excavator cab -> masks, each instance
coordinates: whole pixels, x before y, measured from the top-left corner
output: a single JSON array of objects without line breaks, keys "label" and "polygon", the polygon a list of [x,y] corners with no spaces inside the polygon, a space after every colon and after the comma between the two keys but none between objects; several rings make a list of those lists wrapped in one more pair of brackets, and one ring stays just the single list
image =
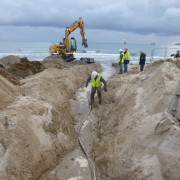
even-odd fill
[{"label": "excavator cab", "polygon": [[77,49],[76,38],[74,37],[70,37],[69,40],[69,50],[72,51],[76,51]]},{"label": "excavator cab", "polygon": [[[71,52],[75,52],[77,50],[77,46],[76,39],[75,37],[70,37],[68,38],[69,44],[68,42],[69,46],[69,51]],[[65,44],[65,38],[63,38],[63,44]]]}]

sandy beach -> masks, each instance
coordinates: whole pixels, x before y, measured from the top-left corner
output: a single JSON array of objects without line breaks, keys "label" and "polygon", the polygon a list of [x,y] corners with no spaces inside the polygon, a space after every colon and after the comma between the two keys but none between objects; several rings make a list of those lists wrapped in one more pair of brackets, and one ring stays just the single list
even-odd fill
[{"label": "sandy beach", "polygon": [[[162,59],[151,64],[147,64],[144,71],[140,72],[138,64],[129,64],[129,68],[128,73],[118,74],[119,70],[117,64],[112,65],[118,70],[107,82],[108,91],[102,94],[102,104],[98,105],[98,99],[96,98],[91,111],[88,103],[91,87],[86,88],[85,83],[88,76],[94,70],[102,73],[102,66],[98,63],[87,64],[79,61],[74,61],[69,63],[65,62],[61,59],[55,59],[47,58],[42,61],[30,61],[26,58],[20,58],[17,56],[8,56],[0,59],[0,81],[0,179],[28,179],[32,180],[37,179],[43,180],[48,179],[57,180],[90,179],[146,179],[178,180],[180,176],[180,155],[179,151],[180,147],[180,124],[178,120],[180,111],[180,104],[178,90],[178,83],[180,79],[180,59]],[[79,140],[84,144],[82,148]]]}]

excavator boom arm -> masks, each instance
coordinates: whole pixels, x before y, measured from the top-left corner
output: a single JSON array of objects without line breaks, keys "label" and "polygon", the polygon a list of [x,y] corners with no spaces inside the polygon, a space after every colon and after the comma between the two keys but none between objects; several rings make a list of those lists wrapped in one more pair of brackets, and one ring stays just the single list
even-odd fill
[{"label": "excavator boom arm", "polygon": [[88,47],[87,42],[87,38],[86,40],[85,36],[84,23],[81,17],[79,19],[79,23],[80,31],[82,39],[82,44],[84,47]]},{"label": "excavator boom arm", "polygon": [[66,47],[68,51],[69,43],[69,42],[68,38],[69,34],[79,27],[80,29],[80,31],[82,39],[82,44],[84,47],[88,47],[87,43],[87,39],[86,41],[85,36],[84,23],[81,17],[79,17],[79,21],[80,22],[76,21],[71,25],[66,28],[65,38],[65,42],[64,44]]}]

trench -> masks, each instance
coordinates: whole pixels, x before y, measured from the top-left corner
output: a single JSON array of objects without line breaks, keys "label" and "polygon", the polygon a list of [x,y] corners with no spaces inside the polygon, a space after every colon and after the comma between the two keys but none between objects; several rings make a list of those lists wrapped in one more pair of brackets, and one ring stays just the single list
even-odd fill
[{"label": "trench", "polygon": [[95,180],[96,178],[95,169],[95,165],[91,152],[93,145],[94,140],[96,137],[97,131],[96,126],[97,122],[97,118],[94,115],[91,106],[89,106],[89,102],[90,92],[91,87],[89,84],[88,88],[80,88],[76,95],[77,99],[76,100],[71,102],[72,106],[72,113],[74,116],[75,120],[77,120],[76,129],[77,130],[79,134],[79,138],[78,139],[80,147],[84,157],[88,163],[87,162],[88,167],[83,171],[90,172],[87,177],[87,173],[84,174],[86,174],[85,176],[81,176],[82,179],[90,179]]},{"label": "trench", "polygon": [[[76,149],[71,153],[66,156],[66,158],[70,158],[69,156],[73,154],[77,157],[73,157],[77,163],[77,159],[81,159],[82,161],[78,163],[74,164],[74,166],[69,166],[68,168],[69,172],[68,176],[67,173],[65,179],[70,180],[78,180],[82,179],[91,180],[96,180],[96,166],[92,152],[93,144],[99,131],[98,124],[98,120],[95,114],[96,109],[93,104],[91,108],[91,106],[89,106],[89,102],[91,89],[91,83],[89,83],[88,87],[81,87],[76,93],[75,98],[70,100],[71,104],[71,111],[74,118],[75,124],[75,128],[79,135],[78,142],[79,140],[79,147]],[[106,80],[114,74],[115,70],[116,69],[112,68],[110,73],[110,69],[106,69],[101,73],[104,79]],[[82,166],[82,163],[84,163],[87,165]],[[95,107],[99,106],[98,102]],[[97,92],[96,95],[94,96],[97,96]],[[75,152],[77,153],[72,153]],[[76,173],[71,173],[74,172]]]},{"label": "trench", "polygon": [[[91,88],[91,84],[89,84],[87,88],[83,87],[78,90],[76,94],[76,98],[75,100],[71,99],[71,105],[72,115],[74,116],[74,120],[77,122],[76,127],[77,132],[79,133],[79,137],[78,139],[81,150],[78,155],[84,158],[84,159],[87,163],[86,169],[78,169],[79,172],[85,172],[80,174],[82,175],[80,177],[79,174],[74,176],[74,177],[69,178],[69,180],[83,179],[90,180],[96,180],[96,166],[92,152],[93,144],[93,143],[96,138],[96,137],[98,130],[98,120],[96,116],[94,115],[95,110],[94,105],[90,106],[89,105],[90,94]],[[109,72],[108,73],[109,69],[104,70],[102,73],[103,78],[107,79],[115,72],[114,68],[113,71]],[[83,153],[83,156],[80,155]]]},{"label": "trench", "polygon": [[[96,137],[98,130],[97,126],[98,122],[98,121],[97,117],[93,114],[95,114],[96,108],[89,106],[89,102],[91,87],[91,83],[89,83],[88,87],[83,87],[79,88],[75,95],[73,99],[70,99],[71,108],[71,112],[74,118],[74,122],[76,131],[78,132],[79,136],[78,140],[79,146],[71,152],[66,155],[61,161],[59,165],[57,167],[47,174],[43,175],[40,179],[41,180],[47,179],[64,180],[80,180],[84,179],[89,180],[95,180],[96,178],[96,167],[93,156],[91,152],[93,147],[93,143],[96,138]],[[112,74],[112,73],[108,75],[103,70],[102,75],[106,79],[108,79]],[[98,105],[95,106],[99,106],[99,103]]]}]

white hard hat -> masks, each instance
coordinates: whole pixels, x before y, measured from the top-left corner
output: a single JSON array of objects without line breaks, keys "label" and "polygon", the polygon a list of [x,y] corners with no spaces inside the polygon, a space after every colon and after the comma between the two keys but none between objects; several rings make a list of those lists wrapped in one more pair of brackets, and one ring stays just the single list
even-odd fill
[{"label": "white hard hat", "polygon": [[119,49],[119,52],[124,51],[121,49]]},{"label": "white hard hat", "polygon": [[94,79],[96,77],[98,73],[95,71],[93,71],[92,74],[91,74]]}]

